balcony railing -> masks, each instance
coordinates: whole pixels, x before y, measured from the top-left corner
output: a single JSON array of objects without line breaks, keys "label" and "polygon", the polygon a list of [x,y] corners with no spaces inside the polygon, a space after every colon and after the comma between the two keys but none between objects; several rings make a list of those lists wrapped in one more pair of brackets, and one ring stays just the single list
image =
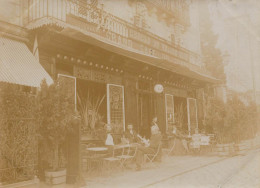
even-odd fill
[{"label": "balcony railing", "polygon": [[81,0],[28,0],[28,23],[27,27],[30,29],[41,27],[48,24],[57,24],[60,26],[64,25],[79,29],[80,31],[84,31],[98,35],[100,39],[104,38],[106,41],[110,41],[123,48],[133,50],[146,55],[153,56],[178,64],[186,66],[194,70],[200,71],[201,69],[199,56],[191,52],[186,49],[171,43],[171,42],[159,37],[158,36],[138,27],[107,12],[100,8],[92,6]]}]

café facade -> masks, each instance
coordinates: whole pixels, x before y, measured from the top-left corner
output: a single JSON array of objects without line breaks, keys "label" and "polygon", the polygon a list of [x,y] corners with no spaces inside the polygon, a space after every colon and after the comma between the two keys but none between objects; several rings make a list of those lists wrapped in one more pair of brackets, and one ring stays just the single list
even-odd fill
[{"label": "caf\u00e9 facade", "polygon": [[[202,121],[204,117],[203,102],[203,90],[219,82],[206,72],[201,63],[193,63],[201,60],[199,55],[180,46],[173,41],[167,40],[145,29],[145,21],[139,14],[139,22],[135,21],[136,17],[134,15],[134,23],[128,22],[122,18],[118,17],[105,9],[106,4],[83,1],[63,0],[30,0],[27,4],[23,5],[28,11],[25,17],[29,38],[32,44],[36,44],[39,51],[39,62],[54,79],[61,77],[65,78],[70,82],[75,93],[75,103],[78,107],[77,96],[83,97],[89,95],[96,99],[100,96],[105,96],[105,100],[101,105],[99,112],[104,122],[111,125],[119,132],[125,130],[127,124],[133,124],[137,132],[149,137],[149,128],[153,117],[158,116],[158,125],[163,133],[167,132],[173,124],[176,124],[178,113],[182,113],[182,127],[188,134],[192,134]],[[184,2],[182,6],[184,17],[178,17],[165,8],[167,4],[161,4],[155,1],[145,1],[140,6],[139,1],[126,1],[128,7],[139,8],[145,6],[148,12],[155,11],[159,21],[165,19],[169,25],[181,25],[185,29],[189,24],[187,6]]]},{"label": "caf\u00e9 facade", "polygon": [[[75,95],[75,107],[79,108],[78,97],[85,98],[90,95],[94,101],[100,97],[106,96],[99,109],[99,114],[105,124],[111,124],[116,132],[121,132],[125,129],[127,124],[132,124],[137,132],[144,136],[149,137],[149,128],[153,117],[157,115],[159,128],[164,133],[169,131],[174,124],[180,125],[190,135],[201,125],[204,118],[204,89],[214,86],[219,81],[207,73],[200,58],[200,54],[187,49],[181,43],[183,37],[181,33],[185,33],[192,24],[190,18],[190,10],[191,4],[179,0],[173,1],[167,0],[161,1],[147,0],[143,1],[127,0],[121,1],[119,7],[123,7],[128,14],[123,14],[114,7],[118,4],[111,1],[52,0],[28,0],[20,3],[21,17],[19,26],[9,25],[4,28],[5,30],[13,28],[16,37],[12,37],[7,41],[21,44],[28,55],[28,46],[32,52],[28,61],[28,71],[32,65],[36,64],[31,56],[37,54],[37,63],[39,74],[33,76],[47,79],[51,83],[59,77],[63,77],[70,83]],[[17,66],[11,70],[13,75],[23,72]],[[36,84],[28,82],[27,86],[38,87],[40,80]],[[37,80],[27,76],[29,82]],[[167,31],[170,37],[160,34]],[[22,42],[17,36],[22,34]],[[21,80],[17,77],[16,81]]]}]

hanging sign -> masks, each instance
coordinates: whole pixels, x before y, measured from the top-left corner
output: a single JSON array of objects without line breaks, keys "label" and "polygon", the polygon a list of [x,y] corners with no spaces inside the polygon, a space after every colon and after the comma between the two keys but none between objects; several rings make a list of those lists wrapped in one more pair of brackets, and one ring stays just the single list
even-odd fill
[{"label": "hanging sign", "polygon": [[154,91],[157,93],[162,93],[164,88],[163,89],[163,85],[159,84],[156,84],[154,87]]}]

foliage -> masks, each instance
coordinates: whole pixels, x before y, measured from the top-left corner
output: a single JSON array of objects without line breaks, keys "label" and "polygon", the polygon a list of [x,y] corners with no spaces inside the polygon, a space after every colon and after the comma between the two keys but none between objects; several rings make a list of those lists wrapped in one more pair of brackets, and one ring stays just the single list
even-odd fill
[{"label": "foliage", "polygon": [[203,0],[201,1],[200,2],[200,18],[201,44],[201,48],[203,59],[202,59],[205,64],[207,70],[215,77],[224,81],[225,81],[226,77],[224,70],[223,60],[221,52],[216,46],[218,38],[218,36],[212,32],[212,22],[210,19],[210,13],[208,7],[208,0]]},{"label": "foliage", "polygon": [[223,120],[225,113],[225,104],[220,100],[216,98],[208,97],[206,101],[205,110],[206,114],[205,121],[205,128],[207,132],[212,132],[213,127],[217,127],[222,124],[224,120]]},{"label": "foliage", "polygon": [[248,105],[247,105],[241,101],[238,94],[233,94],[233,97],[229,100],[228,100],[226,109],[228,113],[226,113],[225,122],[227,127],[230,127],[231,134],[233,135],[233,140],[238,143],[242,140],[249,139],[255,136],[256,126],[256,120],[257,116],[256,111],[256,106],[252,103]]},{"label": "foliage", "polygon": [[206,107],[205,127],[208,133],[214,132],[217,136],[217,143],[229,143],[234,142],[239,143],[241,140],[253,138],[255,136],[256,128],[257,117],[256,110],[256,106],[252,103],[247,105],[241,101],[239,93],[238,95],[233,93],[231,98],[225,104],[221,101],[215,98],[207,98]]},{"label": "foliage", "polygon": [[0,171],[1,169],[0,178],[0,182],[12,183],[25,180],[32,179],[34,176],[35,170],[35,166],[37,162],[37,126],[35,118],[35,106],[36,102],[34,96],[30,95],[30,93],[24,93],[18,85],[9,84],[5,83],[0,83],[0,131]]},{"label": "foliage", "polygon": [[65,166],[64,162],[65,158],[64,153],[64,146],[66,138],[68,131],[72,131],[71,123],[75,114],[74,109],[74,97],[71,92],[67,92],[71,89],[71,85],[58,79],[55,83],[49,86],[48,87],[44,80],[41,85],[41,89],[37,97],[37,101],[39,106],[38,110],[37,117],[39,121],[39,127],[41,146],[45,149],[43,149],[41,154],[49,163],[53,170],[57,170]]},{"label": "foliage", "polygon": [[80,110],[81,118],[82,116],[83,130],[85,132],[90,131],[95,131],[96,127],[103,127],[103,118],[99,113],[99,109],[101,105],[105,98],[105,95],[101,96],[98,96],[98,98],[95,98],[91,96],[89,91],[85,100],[78,96],[78,101]]}]

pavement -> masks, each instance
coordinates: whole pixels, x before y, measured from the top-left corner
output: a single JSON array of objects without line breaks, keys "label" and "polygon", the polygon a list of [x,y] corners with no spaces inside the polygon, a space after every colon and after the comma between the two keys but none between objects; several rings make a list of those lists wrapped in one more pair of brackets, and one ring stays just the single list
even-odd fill
[{"label": "pavement", "polygon": [[[191,188],[196,187],[209,188],[213,187],[220,188],[233,187],[240,188],[255,188],[260,187],[260,154],[259,150],[253,150],[242,156],[225,157],[211,156],[194,156],[190,155],[186,156],[174,156],[164,157],[161,163],[148,164],[140,171],[135,171],[134,169],[130,169],[122,171],[116,171],[105,176],[91,177],[86,177],[85,181],[86,185],[81,187],[88,188],[142,188],[147,187],[151,188],[172,187],[180,187]],[[78,187],[77,185],[59,185],[54,188],[73,188]],[[40,188],[48,188],[42,182]]]},{"label": "pavement", "polygon": [[163,158],[163,162],[152,165],[147,165],[140,171],[131,170],[119,173],[115,173],[108,177],[99,177],[90,179],[86,181],[87,187],[92,188],[119,188],[123,187],[127,188],[138,187],[145,187],[150,185],[155,182],[159,182],[170,177],[191,171],[206,165],[226,159],[224,157],[206,156],[172,156],[170,157]]}]

